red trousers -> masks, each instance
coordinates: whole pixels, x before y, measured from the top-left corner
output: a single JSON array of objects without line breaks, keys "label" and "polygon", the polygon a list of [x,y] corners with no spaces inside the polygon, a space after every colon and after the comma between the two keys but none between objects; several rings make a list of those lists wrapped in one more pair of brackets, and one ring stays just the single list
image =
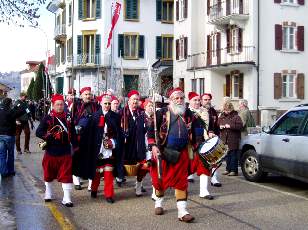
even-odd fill
[{"label": "red trousers", "polygon": [[195,154],[194,157],[194,159],[190,161],[190,170],[191,170],[190,174],[198,173],[197,174],[198,176],[203,175],[203,174],[209,176],[211,176],[211,174],[210,170],[205,167],[201,160],[199,155],[197,154]]},{"label": "red trousers", "polygon": [[114,190],[113,179],[114,181],[113,172],[113,166],[110,164],[106,164],[102,166],[97,166],[96,171],[96,173],[94,178],[92,181],[91,189],[93,192],[97,192],[100,184],[100,181],[101,177],[104,177],[104,194],[105,198],[112,198],[114,195]]},{"label": "red trousers", "polygon": [[189,168],[189,158],[187,149],[184,149],[180,154],[178,162],[175,164],[169,164],[164,160],[162,160],[162,182],[158,181],[157,163],[154,161],[152,166],[150,172],[152,179],[152,185],[154,186],[155,190],[161,191],[165,191],[167,188],[171,187],[178,190],[185,191],[187,190],[188,186],[188,182],[187,180]]},{"label": "red trousers", "polygon": [[72,177],[72,157],[69,153],[69,155],[59,156],[52,156],[46,153],[45,154],[43,158],[42,164],[44,175],[44,181],[46,182],[50,182],[56,179],[60,182],[63,183],[71,183],[73,182]]}]

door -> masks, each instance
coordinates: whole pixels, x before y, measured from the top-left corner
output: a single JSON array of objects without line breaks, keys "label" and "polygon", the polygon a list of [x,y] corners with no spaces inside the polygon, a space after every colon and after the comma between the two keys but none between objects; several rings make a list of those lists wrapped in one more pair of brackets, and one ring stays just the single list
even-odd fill
[{"label": "door", "polygon": [[286,114],[274,125],[269,134],[265,137],[264,142],[264,150],[263,148],[264,155],[262,155],[262,165],[266,168],[271,169],[278,172],[294,174],[296,170],[297,164],[297,156],[295,153],[296,144],[301,140],[301,127],[302,127],[308,112],[303,110],[296,111],[291,111]]}]

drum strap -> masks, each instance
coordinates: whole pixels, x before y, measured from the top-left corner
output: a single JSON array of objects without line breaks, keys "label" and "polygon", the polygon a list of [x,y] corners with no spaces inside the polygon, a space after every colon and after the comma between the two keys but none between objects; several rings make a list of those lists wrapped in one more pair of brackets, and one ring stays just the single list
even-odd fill
[{"label": "drum strap", "polygon": [[169,109],[166,113],[166,118],[167,132],[164,138],[164,140],[162,140],[161,146],[163,146],[166,142],[168,136],[170,125],[170,119],[171,115]]}]

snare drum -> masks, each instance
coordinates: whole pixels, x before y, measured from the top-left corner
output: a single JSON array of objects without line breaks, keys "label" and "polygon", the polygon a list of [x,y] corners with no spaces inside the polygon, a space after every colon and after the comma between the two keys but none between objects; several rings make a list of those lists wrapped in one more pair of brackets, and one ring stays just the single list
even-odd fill
[{"label": "snare drum", "polygon": [[199,149],[198,153],[200,157],[201,160],[206,168],[211,168],[214,166],[219,164],[228,152],[228,148],[218,136],[212,138],[207,140],[201,144],[199,145]]}]

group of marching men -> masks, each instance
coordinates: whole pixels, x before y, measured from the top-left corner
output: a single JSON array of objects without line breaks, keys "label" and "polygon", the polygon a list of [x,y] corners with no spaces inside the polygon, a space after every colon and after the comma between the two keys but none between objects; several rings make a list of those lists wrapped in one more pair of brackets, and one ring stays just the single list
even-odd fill
[{"label": "group of marching men", "polygon": [[164,215],[163,203],[165,191],[169,188],[174,188],[178,212],[178,220],[189,223],[195,219],[187,210],[188,181],[193,179],[190,175],[197,174],[200,178],[200,198],[213,199],[208,190],[209,179],[213,186],[221,187],[214,171],[205,167],[197,153],[198,146],[207,139],[219,134],[218,117],[216,111],[211,105],[212,95],[207,93],[200,96],[194,92],[188,93],[189,107],[185,105],[185,95],[179,87],[169,91],[169,102],[168,106],[158,109],[155,114],[153,101],[150,97],[141,104],[139,91],[133,90],[127,94],[128,100],[119,111],[119,99],[110,92],[94,98],[90,87],[85,87],[80,90],[80,98],[76,98],[74,89],[70,90],[65,99],[62,95],[56,94],[51,97],[52,108],[49,114],[42,119],[36,131],[36,135],[47,143],[42,163],[45,183],[45,203],[53,200],[51,182],[55,179],[61,182],[64,194],[62,204],[68,207],[72,207],[71,192],[73,185],[76,190],[81,190],[80,178],[89,179],[88,189],[91,193],[91,198],[96,198],[101,177],[104,181],[104,196],[108,203],[114,203],[114,178],[119,186],[125,182],[125,172],[124,165],[138,165],[135,190],[136,196],[141,196],[145,191],[142,184],[143,180],[147,173],[151,175],[153,189],[152,198],[155,203],[155,215]]}]

